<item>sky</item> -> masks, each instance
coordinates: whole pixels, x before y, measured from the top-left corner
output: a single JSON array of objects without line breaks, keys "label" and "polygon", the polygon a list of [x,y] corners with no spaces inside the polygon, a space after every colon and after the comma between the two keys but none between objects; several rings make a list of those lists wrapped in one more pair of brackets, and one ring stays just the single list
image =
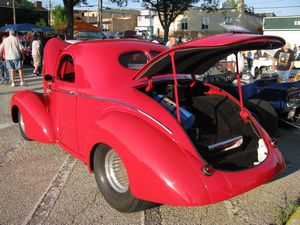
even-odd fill
[{"label": "sky", "polygon": [[[296,15],[300,16],[300,1],[298,0],[244,0],[246,5],[254,7],[254,12],[257,13],[269,12],[273,12],[278,16],[291,16]],[[56,6],[57,5],[63,5],[63,0],[46,0],[42,0],[44,8],[48,8],[49,2],[50,1],[52,2],[52,7]],[[142,9],[141,3],[133,3],[129,0],[129,2],[130,2],[126,8],[126,9],[130,8],[135,9]],[[113,4],[108,0],[103,0],[103,7],[118,8],[117,4]],[[87,0],[88,5],[95,6],[95,8],[97,4],[97,0]],[[87,9],[89,7],[80,7],[83,9]],[[222,1],[220,2],[224,2],[224,0]],[[92,7],[89,8],[92,9]]]}]

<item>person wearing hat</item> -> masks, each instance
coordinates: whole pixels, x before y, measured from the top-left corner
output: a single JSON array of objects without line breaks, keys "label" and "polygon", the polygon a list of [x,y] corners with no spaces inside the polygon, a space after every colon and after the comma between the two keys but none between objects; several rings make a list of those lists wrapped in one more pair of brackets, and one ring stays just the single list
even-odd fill
[{"label": "person wearing hat", "polygon": [[0,51],[1,53],[4,49],[5,55],[5,60],[6,68],[9,70],[11,82],[11,86],[15,87],[14,76],[14,70],[18,70],[19,75],[20,79],[20,86],[25,85],[25,82],[23,76],[23,72],[22,67],[23,69],[22,54],[23,46],[19,40],[15,37],[15,31],[10,29],[9,33],[9,37],[5,38],[1,44],[0,47]]},{"label": "person wearing hat", "polygon": [[294,53],[290,48],[290,46],[287,42],[284,47],[277,51],[274,56],[272,64],[272,70],[278,74],[281,80],[281,82],[288,82],[290,73],[294,66],[294,62],[295,58]]}]

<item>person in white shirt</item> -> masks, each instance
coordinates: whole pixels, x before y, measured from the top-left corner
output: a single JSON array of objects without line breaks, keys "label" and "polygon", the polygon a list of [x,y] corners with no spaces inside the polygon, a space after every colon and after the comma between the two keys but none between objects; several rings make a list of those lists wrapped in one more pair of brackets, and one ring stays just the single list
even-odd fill
[{"label": "person in white shirt", "polygon": [[22,71],[23,65],[22,58],[23,54],[22,51],[24,47],[23,46],[19,40],[15,37],[15,31],[10,29],[9,33],[9,37],[5,38],[3,41],[0,46],[0,51],[1,53],[4,49],[5,56],[5,60],[6,68],[9,70],[11,82],[11,86],[15,87],[14,76],[14,70],[18,70],[19,75],[20,79],[20,85],[25,85],[25,82],[23,76],[23,69]]},{"label": "person in white shirt", "polygon": [[238,71],[235,69],[237,69],[236,62],[236,55],[234,54],[230,54],[232,55],[227,56],[227,67],[228,71],[229,71],[233,73],[239,72],[239,73],[243,72],[244,68],[244,58],[241,52],[239,52],[237,53],[238,65]]},{"label": "person in white shirt", "polygon": [[31,48],[32,48],[31,52],[33,60],[34,69],[33,71],[33,75],[38,76],[38,71],[41,64],[41,45],[40,40],[39,40],[37,35],[35,34],[34,34]]},{"label": "person in white shirt", "polygon": [[176,44],[176,37],[171,36],[166,44],[166,47],[171,48],[175,46],[176,46],[177,42]]}]

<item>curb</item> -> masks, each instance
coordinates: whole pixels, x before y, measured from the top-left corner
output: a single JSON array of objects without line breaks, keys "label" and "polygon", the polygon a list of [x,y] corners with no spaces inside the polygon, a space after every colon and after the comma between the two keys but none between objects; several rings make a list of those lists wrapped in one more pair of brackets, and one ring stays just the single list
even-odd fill
[{"label": "curb", "polygon": [[295,211],[297,212],[294,212],[286,224],[287,225],[299,225],[300,223],[300,207],[297,207],[299,208]]}]

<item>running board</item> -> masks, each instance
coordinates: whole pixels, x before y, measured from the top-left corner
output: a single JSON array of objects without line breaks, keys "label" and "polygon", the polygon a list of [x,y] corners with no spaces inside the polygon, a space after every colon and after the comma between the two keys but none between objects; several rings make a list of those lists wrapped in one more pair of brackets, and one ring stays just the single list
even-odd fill
[{"label": "running board", "polygon": [[295,128],[300,129],[300,124],[291,123],[291,122],[281,119],[278,119],[281,121],[285,123],[294,127]]}]

